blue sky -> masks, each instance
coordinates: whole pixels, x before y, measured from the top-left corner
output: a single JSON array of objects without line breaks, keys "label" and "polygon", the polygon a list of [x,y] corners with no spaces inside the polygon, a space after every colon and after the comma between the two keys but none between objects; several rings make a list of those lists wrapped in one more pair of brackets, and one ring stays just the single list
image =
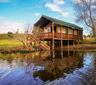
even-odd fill
[{"label": "blue sky", "polygon": [[[23,29],[25,24],[29,23],[29,21],[32,25],[33,24],[43,15],[45,15],[55,18],[65,21],[76,24],[78,23],[75,23],[75,14],[74,12],[72,2],[73,4],[74,0],[0,0],[0,31],[1,29],[0,33],[4,33],[5,31],[5,33],[9,31],[13,31],[11,32],[18,30],[16,29],[20,29],[20,33]],[[79,24],[77,25],[81,26],[83,25]]]}]

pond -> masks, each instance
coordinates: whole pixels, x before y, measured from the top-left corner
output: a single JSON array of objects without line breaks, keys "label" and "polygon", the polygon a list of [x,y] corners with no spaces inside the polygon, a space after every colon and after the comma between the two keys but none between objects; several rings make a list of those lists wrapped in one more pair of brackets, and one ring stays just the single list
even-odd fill
[{"label": "pond", "polygon": [[66,51],[60,50],[62,51],[42,51],[30,53],[0,53],[0,85],[96,85],[96,52],[92,52],[74,51]]}]

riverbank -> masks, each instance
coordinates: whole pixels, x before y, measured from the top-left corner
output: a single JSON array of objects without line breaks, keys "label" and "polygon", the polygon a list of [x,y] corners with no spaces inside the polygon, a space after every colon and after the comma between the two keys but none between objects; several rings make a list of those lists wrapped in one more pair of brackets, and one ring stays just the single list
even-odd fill
[{"label": "riverbank", "polygon": [[[40,49],[39,50],[37,46],[37,50],[35,46],[35,48],[31,47],[27,47],[19,46],[16,47],[0,47],[0,52],[4,53],[17,52],[23,52],[21,53],[30,52],[39,51]],[[75,51],[73,50],[78,51],[78,50],[81,51],[91,51],[89,50],[94,51],[96,51],[96,44],[79,44],[81,45],[77,45],[71,46],[73,45],[69,46],[69,48],[68,50],[68,46],[64,46],[63,49],[63,50],[67,51],[67,50],[71,51]],[[60,50],[62,48],[58,47],[55,47],[55,50]]]},{"label": "riverbank", "polygon": [[[76,51],[80,50],[78,51],[96,51],[96,44],[81,44],[77,45],[73,45],[75,46],[71,45],[70,45],[68,49],[68,46],[63,46],[63,50],[67,50],[74,51],[75,50]],[[60,47],[57,47],[54,49],[59,50],[60,50]]]},{"label": "riverbank", "polygon": [[15,52],[13,53],[18,52],[25,53],[25,52],[29,53],[27,52],[34,52],[36,50],[32,47],[26,47],[22,46],[18,46],[16,47],[0,47],[0,52],[3,53],[8,53]]}]

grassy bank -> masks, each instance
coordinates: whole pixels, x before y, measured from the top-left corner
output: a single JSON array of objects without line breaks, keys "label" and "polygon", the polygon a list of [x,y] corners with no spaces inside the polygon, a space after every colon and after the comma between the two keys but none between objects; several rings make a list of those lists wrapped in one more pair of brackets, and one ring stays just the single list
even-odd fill
[{"label": "grassy bank", "polygon": [[0,47],[11,47],[22,46],[22,43],[16,40],[2,39],[4,40],[0,40]]},{"label": "grassy bank", "polygon": [[83,39],[83,43],[88,44],[96,44],[96,38],[93,38],[87,37]]}]

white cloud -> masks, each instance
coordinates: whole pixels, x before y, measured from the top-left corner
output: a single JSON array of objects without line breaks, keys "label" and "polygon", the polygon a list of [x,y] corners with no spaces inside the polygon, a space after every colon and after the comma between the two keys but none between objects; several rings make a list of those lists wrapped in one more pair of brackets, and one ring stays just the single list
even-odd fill
[{"label": "white cloud", "polygon": [[39,13],[35,13],[35,16],[39,16],[41,14]]},{"label": "white cloud", "polygon": [[10,2],[10,0],[0,0],[0,2]]},{"label": "white cloud", "polygon": [[9,20],[5,20],[4,18],[0,18],[0,33],[6,33],[10,31],[12,32],[16,32],[17,29],[19,29],[19,32],[23,32],[23,28],[24,24],[22,23],[16,22]]},{"label": "white cloud", "polygon": [[[58,12],[59,13],[64,17],[68,17],[69,13],[68,12],[64,12],[60,6],[60,5],[66,3],[62,1],[64,0],[57,0],[59,1],[55,0],[52,2],[54,3],[46,3],[45,7],[47,7],[52,11]],[[62,2],[59,2],[60,1]]]},{"label": "white cloud", "polygon": [[96,6],[94,5],[92,5],[92,8],[96,8]]},{"label": "white cloud", "polygon": [[[81,0],[74,0],[75,3],[83,3],[83,1]],[[96,2],[96,0],[91,0],[91,2]],[[86,2],[90,2],[90,0],[86,0]]]},{"label": "white cloud", "polygon": [[44,6],[50,8],[52,11],[61,12],[61,10],[58,5],[57,5],[53,3],[51,4],[52,3],[48,3]]},{"label": "white cloud", "polygon": [[54,3],[59,4],[64,4],[66,3],[62,0],[53,0]]}]

